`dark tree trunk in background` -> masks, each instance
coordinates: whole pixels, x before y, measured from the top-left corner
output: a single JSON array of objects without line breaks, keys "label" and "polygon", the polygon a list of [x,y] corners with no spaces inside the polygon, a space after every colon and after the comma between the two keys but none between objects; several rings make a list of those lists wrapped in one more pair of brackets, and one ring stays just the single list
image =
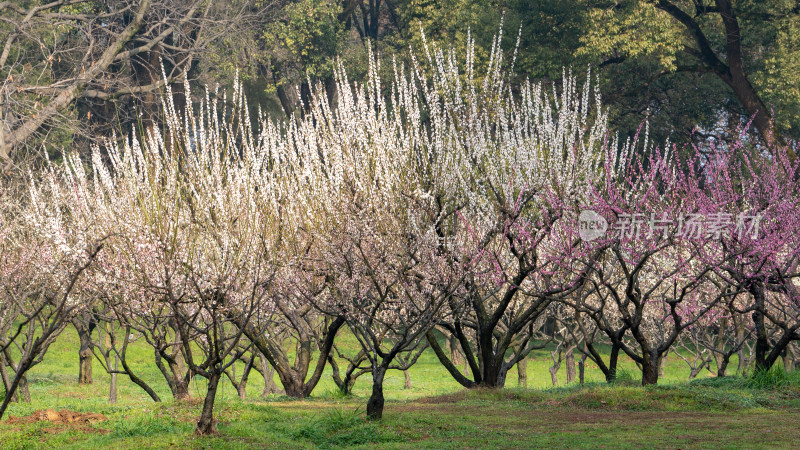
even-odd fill
[{"label": "dark tree trunk in background", "polygon": [[770,145],[785,145],[779,133],[773,134],[773,126],[771,112],[766,106],[754,88],[746,75],[741,45],[742,43],[741,30],[730,0],[716,0],[716,5],[725,27],[726,43],[725,51],[727,60],[728,69],[727,73],[723,72],[720,77],[730,86],[737,98],[749,115],[753,116],[753,121],[763,140]]},{"label": "dark tree trunk in background", "polygon": [[725,354],[718,362],[717,369],[717,377],[725,377],[726,375],[727,367],[730,361],[730,355]]},{"label": "dark tree trunk in background", "polygon": [[[696,71],[700,73],[712,72],[730,87],[739,102],[748,114],[753,117],[753,122],[762,140],[770,145],[783,145],[784,143],[780,133],[772,133],[772,119],[771,112],[763,102],[746,75],[743,58],[741,29],[730,0],[715,0],[715,9],[724,24],[725,50],[715,51],[699,23],[688,13],[669,0],[656,0],[655,6],[669,14],[683,25],[694,38],[695,43],[687,54],[698,59],[703,65]],[[725,61],[721,60],[719,54],[724,54]]]},{"label": "dark tree trunk in background", "polygon": [[770,348],[766,326],[765,317],[763,313],[765,306],[765,299],[764,288],[761,283],[754,283],[750,290],[754,300],[754,311],[752,315],[756,337],[755,350],[755,371],[763,371],[768,370],[771,366],[767,361],[767,356],[769,352]]},{"label": "dark tree trunk in background", "polygon": [[579,360],[578,365],[579,380],[579,384],[583,385],[584,384],[585,376],[585,362],[587,358],[587,354],[583,354]]}]

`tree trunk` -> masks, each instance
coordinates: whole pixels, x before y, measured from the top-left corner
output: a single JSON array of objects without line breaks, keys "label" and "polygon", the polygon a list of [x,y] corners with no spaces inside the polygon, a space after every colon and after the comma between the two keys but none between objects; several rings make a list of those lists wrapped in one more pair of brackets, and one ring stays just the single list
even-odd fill
[{"label": "tree trunk", "polygon": [[560,367],[560,364],[552,366],[548,369],[551,376],[551,381],[553,386],[557,388],[558,384],[557,373]]},{"label": "tree trunk", "polygon": [[500,388],[504,388],[508,370],[510,368],[507,364],[503,363],[498,374],[498,377],[496,387]]},{"label": "tree trunk", "polygon": [[[749,359],[745,354],[745,346],[743,343],[737,351],[737,375],[743,376]],[[744,321],[740,320],[736,325],[736,342],[743,342],[745,330],[744,325]]]},{"label": "tree trunk", "polygon": [[467,373],[466,370],[468,370],[468,366],[461,353],[458,348],[458,340],[454,335],[449,335],[446,339],[447,346],[451,356],[451,360],[454,366],[459,366],[463,364],[465,365],[465,373]]},{"label": "tree trunk", "polygon": [[729,364],[730,358],[731,355],[728,354],[724,354],[717,364],[717,377],[725,377],[728,364]]},{"label": "tree trunk", "polygon": [[265,398],[271,394],[281,394],[282,390],[278,387],[274,381],[275,370],[268,362],[266,358],[262,354],[259,358],[260,361],[261,373],[264,379],[264,388],[262,392],[262,397]]},{"label": "tree trunk", "polygon": [[763,286],[759,283],[750,289],[754,299],[755,310],[752,315],[754,323],[756,337],[755,352],[755,371],[764,371],[770,368],[767,362],[767,355],[769,351],[769,344],[764,314],[762,312],[765,307],[765,302]]},{"label": "tree trunk", "polygon": [[[2,378],[3,386],[5,391],[5,395],[8,396],[10,391],[10,387],[12,381],[8,376],[7,370],[6,369],[11,367],[7,362],[5,356],[0,352],[0,378]],[[11,396],[10,401],[13,402],[18,402],[18,397],[15,391]]]},{"label": "tree trunk", "polygon": [[724,345],[724,341],[725,337],[729,324],[727,317],[723,317],[718,325],[716,335],[714,339],[714,346],[717,351],[712,352],[715,364],[718,370],[716,375],[719,376],[719,367],[723,364],[722,360],[726,355]]},{"label": "tree trunk", "polygon": [[620,347],[616,345],[612,345],[612,347],[609,359],[608,373],[606,375],[606,382],[611,383],[615,381],[617,376],[617,368],[619,357]]},{"label": "tree trunk", "polygon": [[481,368],[483,374],[482,378],[483,382],[483,386],[490,388],[504,388],[505,372],[502,367],[503,363],[502,359],[498,363],[495,359],[490,349],[490,354],[482,354],[479,359]]},{"label": "tree trunk", "polygon": [[404,385],[404,389],[411,389],[412,387],[412,383],[409,371],[407,369],[403,371],[404,373],[405,381]]},{"label": "tree trunk", "polygon": [[80,339],[79,360],[79,371],[78,384],[92,384],[93,382],[92,370],[93,354],[91,350],[91,336],[87,329],[80,327],[76,327]]},{"label": "tree trunk", "polygon": [[553,364],[549,369],[551,377],[551,381],[553,386],[558,386],[557,372],[560,370],[562,359],[562,353],[561,344],[559,344],[555,351],[550,351]]},{"label": "tree trunk", "polygon": [[800,355],[798,355],[798,346],[796,341],[787,346],[787,351],[793,364],[786,370],[795,370],[797,367],[800,359]]},{"label": "tree trunk", "polygon": [[386,368],[382,365],[373,368],[373,382],[372,393],[367,404],[367,418],[373,420],[380,420],[382,416],[384,404],[383,384]]},{"label": "tree trunk", "polygon": [[574,354],[573,348],[571,347],[567,351],[565,359],[566,369],[566,384],[571,383],[575,379],[576,373]]},{"label": "tree trunk", "polygon": [[294,373],[287,373],[282,376],[279,372],[279,377],[281,380],[286,396],[295,398],[302,399],[306,397],[305,391],[302,380],[298,380]]},{"label": "tree trunk", "polygon": [[654,353],[649,353],[645,352],[642,364],[642,386],[658,384],[657,383],[659,376],[659,370],[661,363],[661,355]]},{"label": "tree trunk", "polygon": [[758,95],[752,85],[742,72],[732,70],[731,76],[722,76],[723,81],[725,81],[733,91],[736,97],[751,117],[756,128],[763,141],[771,146],[776,145],[783,145],[783,140],[779,133],[774,133],[771,114],[769,110]]},{"label": "tree trunk", "polygon": [[[429,344],[440,362],[444,367],[458,383],[467,388],[471,388],[476,387],[476,383],[471,380],[461,373],[440,347],[435,337],[433,330],[428,330],[426,337]],[[468,366],[469,357],[465,357],[464,360],[465,366]]]},{"label": "tree trunk", "polygon": [[6,392],[5,397],[0,407],[0,418],[1,420],[10,402],[15,401],[15,395],[20,384],[24,382],[27,386],[27,380],[24,380],[26,371],[29,370],[33,363],[33,357],[29,355],[22,355],[16,369],[14,378]]},{"label": "tree trunk", "polygon": [[[122,365],[123,369],[128,376],[131,381],[140,387],[150,396],[152,400],[156,402],[161,402],[160,398],[154,390],[143,380],[137,376],[135,374],[127,364],[126,355],[126,349],[127,345],[126,343],[120,356],[120,362]],[[130,334],[129,330],[126,330],[126,333]]]},{"label": "tree trunk", "polygon": [[579,384],[583,385],[584,384],[585,376],[585,362],[587,358],[587,354],[583,354],[579,360],[578,364],[579,376]]},{"label": "tree trunk", "polygon": [[114,364],[114,371],[111,375],[110,387],[109,396],[109,403],[113,404],[117,404],[117,375],[116,371],[118,370],[118,357],[119,356],[115,355]]},{"label": "tree trunk", "polygon": [[29,384],[26,376],[24,375],[20,377],[20,381],[18,389],[19,397],[19,401],[23,403],[31,403],[31,397],[29,388]]},{"label": "tree trunk", "polygon": [[523,358],[517,363],[518,381],[518,386],[525,388],[527,388],[527,358]]},{"label": "tree trunk", "polygon": [[731,0],[716,0],[716,5],[725,28],[726,44],[726,56],[728,68],[728,73],[723,73],[719,76],[730,86],[737,98],[749,115],[753,116],[753,122],[762,138],[768,145],[784,145],[781,133],[773,133],[773,126],[771,113],[753,87],[745,72],[745,64],[743,58],[741,30]]},{"label": "tree trunk", "polygon": [[14,130],[4,136],[5,145],[0,148],[0,160],[6,159],[10,165],[10,156],[12,148],[24,142],[49,120],[60,113],[72,103],[84,89],[114,63],[115,59],[129,41],[134,37],[141,26],[146,13],[150,7],[151,0],[144,0],[139,3],[138,8],[127,27],[119,33],[90,67],[83,73],[75,78],[72,84],[66,87],[51,101],[45,106],[32,112],[29,119]]},{"label": "tree trunk", "polygon": [[195,431],[199,435],[207,435],[216,433],[216,423],[213,416],[213,411],[216,394],[221,375],[214,372],[208,382],[207,392],[204,400],[202,412]]},{"label": "tree trunk", "polygon": [[782,358],[784,366],[784,370],[785,372],[789,372],[793,370],[794,364],[793,358],[791,354],[788,352],[788,348],[786,348],[782,353]]},{"label": "tree trunk", "polygon": [[190,398],[189,387],[189,378],[186,376],[180,376],[179,373],[173,372],[174,376],[174,384],[175,388],[174,397],[175,400],[184,400]]},{"label": "tree trunk", "polygon": [[246,400],[246,388],[249,377],[256,357],[253,355],[251,359],[247,363],[244,370],[241,380],[237,388],[238,397],[242,400]]}]

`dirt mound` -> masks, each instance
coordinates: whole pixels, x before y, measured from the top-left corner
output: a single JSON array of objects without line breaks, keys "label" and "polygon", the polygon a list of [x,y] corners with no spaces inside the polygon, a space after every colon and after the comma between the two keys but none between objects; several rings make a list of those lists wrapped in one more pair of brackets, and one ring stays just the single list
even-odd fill
[{"label": "dirt mound", "polygon": [[[57,411],[53,409],[40,409],[29,416],[19,417],[10,416],[3,422],[10,425],[43,422],[48,422],[58,425],[70,425],[74,428],[91,429],[85,425],[91,425],[108,420],[105,415],[92,413],[81,413],[64,409]],[[104,430],[95,430],[99,432]]]}]

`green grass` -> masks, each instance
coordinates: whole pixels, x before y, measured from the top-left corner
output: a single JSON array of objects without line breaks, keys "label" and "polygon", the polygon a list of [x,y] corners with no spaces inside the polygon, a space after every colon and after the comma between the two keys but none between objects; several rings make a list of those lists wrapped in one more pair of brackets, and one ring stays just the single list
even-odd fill
[{"label": "green grass", "polygon": [[781,388],[800,385],[800,372],[786,372],[783,367],[776,365],[770,369],[765,371],[757,371],[748,379],[746,384],[748,388],[755,389]]},{"label": "green grass", "polygon": [[[222,385],[217,401],[218,435],[203,438],[192,435],[204,387],[201,379],[191,382],[192,400],[175,404],[152,359],[152,350],[136,344],[129,351],[131,363],[165,401],[157,405],[125,377],[119,379],[118,404],[108,404],[108,378],[96,361],[94,367],[94,385],[77,385],[78,339],[71,328],[54,344],[44,361],[30,373],[32,404],[12,404],[7,414],[19,417],[47,408],[104,414],[109,420],[81,427],[46,423],[0,424],[0,448],[289,448],[381,448],[547,447],[566,448],[599,447],[725,448],[794,447],[800,435],[795,424],[800,420],[800,375],[776,370],[752,378],[730,377],[721,379],[705,376],[687,383],[688,368],[678,358],[670,357],[659,385],[645,388],[638,386],[638,370],[629,360],[622,361],[616,384],[605,384],[601,372],[587,363],[586,384],[552,387],[547,369],[550,364],[548,351],[534,353],[528,365],[528,389],[517,388],[516,371],[509,372],[506,390],[465,390],[455,383],[429,351],[411,368],[412,389],[403,389],[403,373],[388,373],[385,389],[387,401],[382,422],[367,421],[363,410],[370,387],[368,376],[358,380],[352,396],[340,396],[327,371],[312,398],[301,402],[275,395],[260,399],[263,381],[258,374],[251,374],[246,401],[239,400],[229,382]],[[356,345],[345,333],[339,343],[353,351]]]}]

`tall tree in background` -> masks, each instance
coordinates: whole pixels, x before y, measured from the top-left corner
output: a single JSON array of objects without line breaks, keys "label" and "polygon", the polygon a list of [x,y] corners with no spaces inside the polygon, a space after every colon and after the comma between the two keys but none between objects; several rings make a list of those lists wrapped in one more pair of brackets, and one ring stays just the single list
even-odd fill
[{"label": "tall tree in background", "polygon": [[229,32],[233,26],[244,28],[255,18],[264,21],[267,17],[258,13],[269,10],[269,3],[256,10],[249,0],[226,2],[210,0],[56,0],[49,2],[34,0],[0,1],[0,128],[0,164],[9,165],[15,153],[37,148],[41,145],[64,147],[78,135],[85,141],[93,135],[109,134],[109,126],[137,122],[154,123],[157,107],[156,94],[163,89],[165,80],[161,64],[166,70],[166,82],[171,83],[193,73],[202,57],[222,35]]},{"label": "tall tree in background", "polygon": [[698,123],[713,130],[726,120],[732,130],[750,116],[761,139],[770,144],[784,142],[786,137],[800,136],[800,94],[793,76],[800,62],[800,45],[793,37],[800,26],[800,2],[793,0],[637,0],[603,1],[587,0],[589,24],[577,53],[590,56],[606,70],[606,88],[618,91],[611,99],[620,98],[625,103],[637,106],[616,113],[661,114],[677,118],[683,110],[690,123]]}]

